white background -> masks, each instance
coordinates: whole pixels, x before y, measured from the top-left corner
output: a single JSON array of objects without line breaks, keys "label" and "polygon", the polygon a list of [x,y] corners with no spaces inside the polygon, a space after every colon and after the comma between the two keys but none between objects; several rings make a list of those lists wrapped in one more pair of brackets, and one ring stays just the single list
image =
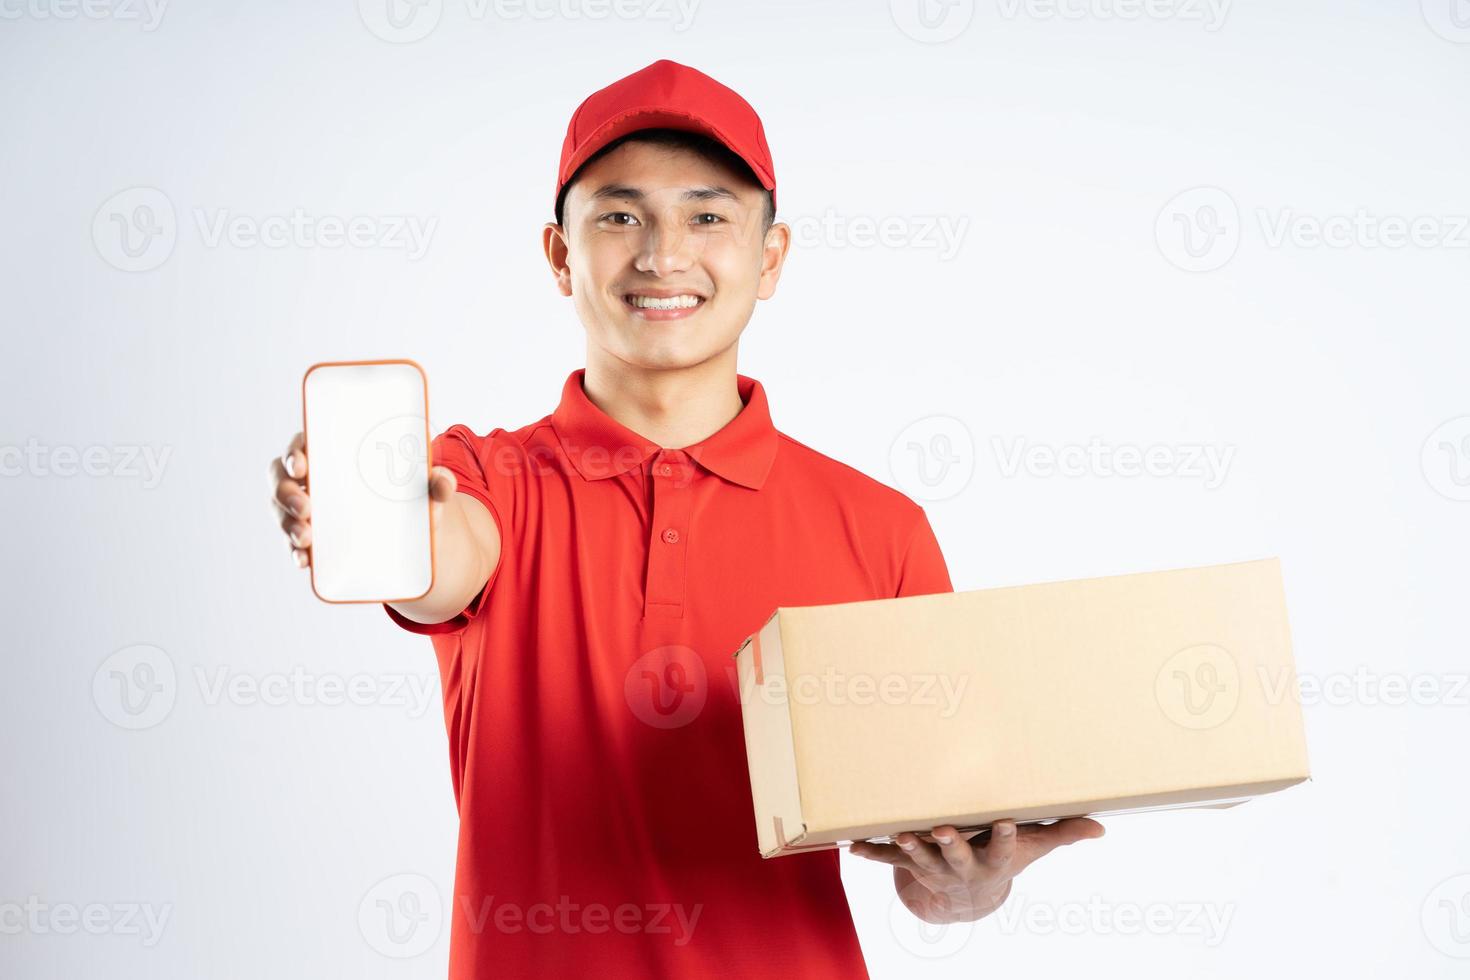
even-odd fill
[{"label": "white background", "polygon": [[[430,644],[393,628],[380,609],[324,607],[292,564],[266,503],[266,463],[299,425],[299,376],[318,359],[413,356],[430,374],[433,426],[517,427],[545,415],[583,354],[581,325],[553,287],[539,247],[567,117],[587,93],[662,56],[696,66],[740,90],[762,114],[774,153],[782,214],[799,235],[776,298],[760,306],[743,339],[739,369],[765,383],[779,429],[924,501],[960,589],[1280,555],[1302,678],[1328,687],[1306,704],[1313,782],[1235,809],[1130,816],[1026,872],[1003,914],[934,936],[894,907],[887,868],[843,858],[850,899],[873,976],[1461,976],[1470,965],[1470,855],[1465,772],[1470,441],[1467,328],[1470,7],[1447,0],[1248,2],[927,2],[802,3],[703,0],[686,23],[673,5],[629,0],[628,17],[582,7],[427,0],[392,28],[381,0],[167,5],[0,0],[0,318],[4,332],[0,497],[4,515],[0,972],[12,977],[442,977],[456,825]],[[254,227],[300,210],[307,221],[408,217],[431,231],[422,250],[212,239],[220,216]],[[1037,461],[1093,441],[1104,450],[1165,446],[1174,469],[1130,477],[1093,461],[1067,475]],[[365,685],[355,704],[250,694],[292,674]],[[410,939],[384,937],[375,902],[417,896],[427,917]],[[929,465],[958,467],[941,486],[904,467],[910,441],[939,450]],[[1206,448],[1230,459],[1214,480],[1184,462]],[[156,695],[123,703],[114,672],[145,681]],[[100,904],[93,936],[66,916]],[[1115,918],[1131,910],[1165,924],[1153,930]],[[98,447],[87,475],[66,452]],[[118,219],[160,232],[124,240]],[[1393,246],[1417,218],[1419,242]]]}]

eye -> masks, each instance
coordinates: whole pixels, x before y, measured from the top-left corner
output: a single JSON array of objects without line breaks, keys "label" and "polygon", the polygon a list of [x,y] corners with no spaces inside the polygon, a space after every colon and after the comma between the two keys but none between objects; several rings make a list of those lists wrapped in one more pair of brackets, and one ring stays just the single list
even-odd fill
[{"label": "eye", "polygon": [[[636,218],[627,212],[612,212],[600,216],[599,221],[611,221],[613,224],[622,225],[636,224]],[[619,219],[627,219],[626,222]]]},{"label": "eye", "polygon": [[[695,224],[712,224],[725,221],[722,215],[706,212],[695,216]],[[709,222],[703,219],[714,219]]]}]

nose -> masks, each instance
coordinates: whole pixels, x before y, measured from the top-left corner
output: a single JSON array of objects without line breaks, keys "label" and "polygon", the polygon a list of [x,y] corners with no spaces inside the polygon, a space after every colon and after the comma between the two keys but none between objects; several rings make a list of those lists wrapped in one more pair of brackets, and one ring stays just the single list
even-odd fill
[{"label": "nose", "polygon": [[665,277],[683,272],[693,265],[698,256],[702,236],[690,232],[678,213],[660,214],[648,223],[645,232],[636,238],[635,269],[659,277]]}]

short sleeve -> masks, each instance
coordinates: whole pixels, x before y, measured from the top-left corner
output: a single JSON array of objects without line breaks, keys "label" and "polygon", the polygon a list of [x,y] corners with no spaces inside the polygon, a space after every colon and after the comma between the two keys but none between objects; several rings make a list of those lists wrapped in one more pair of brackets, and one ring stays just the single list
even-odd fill
[{"label": "short sleeve", "polygon": [[495,521],[501,540],[500,556],[483,588],[458,615],[441,623],[421,623],[408,619],[386,604],[384,608],[391,620],[408,631],[426,635],[451,634],[463,631],[482,609],[505,561],[507,534],[513,512],[514,486],[510,479],[516,467],[499,467],[494,463],[503,430],[495,429],[482,439],[465,425],[454,425],[432,440],[431,465],[447,467],[456,476],[458,493],[466,493],[483,503]]},{"label": "short sleeve", "polygon": [[918,507],[916,523],[911,534],[902,560],[896,597],[953,592],[953,588],[946,563],[934,532],[922,507]]}]

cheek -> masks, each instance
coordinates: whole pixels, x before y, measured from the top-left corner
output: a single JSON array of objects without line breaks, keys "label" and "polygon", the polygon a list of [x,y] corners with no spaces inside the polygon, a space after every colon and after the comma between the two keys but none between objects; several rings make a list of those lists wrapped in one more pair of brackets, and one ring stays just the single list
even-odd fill
[{"label": "cheek", "polygon": [[621,275],[627,263],[627,247],[618,241],[600,238],[593,235],[568,257],[572,280],[576,289],[587,295],[607,293],[608,285]]},{"label": "cheek", "polygon": [[707,274],[719,291],[740,295],[755,289],[760,277],[761,253],[745,244],[726,241],[711,241],[702,255],[702,262]]}]

